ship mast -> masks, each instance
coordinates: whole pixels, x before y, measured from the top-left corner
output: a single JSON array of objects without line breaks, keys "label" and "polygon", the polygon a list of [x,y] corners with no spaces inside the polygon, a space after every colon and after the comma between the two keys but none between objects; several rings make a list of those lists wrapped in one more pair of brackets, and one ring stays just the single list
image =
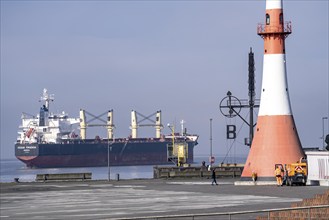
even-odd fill
[{"label": "ship mast", "polygon": [[48,110],[49,108],[49,101],[54,101],[54,94],[48,94],[48,92],[46,88],[43,89],[43,94],[39,101],[42,102],[40,101],[45,101],[45,106]]}]

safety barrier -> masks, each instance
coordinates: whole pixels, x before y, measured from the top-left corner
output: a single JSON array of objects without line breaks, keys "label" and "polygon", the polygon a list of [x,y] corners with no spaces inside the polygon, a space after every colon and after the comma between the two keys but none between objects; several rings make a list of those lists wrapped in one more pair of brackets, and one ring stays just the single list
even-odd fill
[{"label": "safety barrier", "polygon": [[[213,173],[206,168],[208,167],[163,167],[159,167],[155,166],[153,169],[154,173],[153,175],[154,179],[167,178],[184,178],[201,177],[210,178],[212,174]],[[216,168],[216,176],[219,177],[240,177],[243,170],[244,165],[242,164],[222,164],[218,166],[212,168]]]},{"label": "safety barrier", "polygon": [[79,180],[82,181],[87,180],[91,180],[92,178],[92,173],[63,173],[59,174],[37,174],[36,177],[36,181],[44,181],[42,182],[51,181],[75,181]]},{"label": "safety barrier", "polygon": [[[317,209],[325,209],[326,214],[329,210],[329,205],[318,205],[320,206],[315,206],[299,207],[291,208],[269,209],[260,210],[248,211],[233,212],[213,213],[192,214],[180,215],[173,215],[153,216],[137,217],[123,218],[119,218],[115,220],[139,220],[143,219],[148,220],[152,219],[156,220],[161,219],[183,219],[181,218],[187,219],[189,218],[193,220],[196,219],[203,219],[206,217],[212,217],[227,216],[229,220],[231,220],[233,216],[251,214],[255,214],[266,213],[268,217],[262,217],[262,219],[268,219],[268,220],[272,219],[270,215],[270,213],[281,211],[290,211],[307,210],[307,216],[303,216],[303,219],[314,219],[311,215],[311,211]],[[286,218],[281,218],[284,219],[291,219],[288,217]],[[318,219],[322,219],[320,218],[315,218]]]}]

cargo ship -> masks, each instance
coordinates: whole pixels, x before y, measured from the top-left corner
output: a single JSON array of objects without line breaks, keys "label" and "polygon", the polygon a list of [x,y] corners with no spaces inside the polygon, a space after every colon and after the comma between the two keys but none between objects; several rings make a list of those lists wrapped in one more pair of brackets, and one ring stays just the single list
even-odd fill
[{"label": "cargo ship", "polygon": [[[156,118],[153,125],[156,131],[155,137],[151,138],[141,138],[137,137],[137,130],[140,125],[137,120],[137,111],[131,111],[131,135],[125,138],[114,138],[113,132],[115,127],[113,123],[113,110],[107,111],[107,119],[104,124],[99,125],[107,128],[107,138],[96,137],[91,139],[86,138],[87,128],[96,125],[87,122],[85,110],[80,110],[80,114],[78,118],[70,118],[67,113],[63,112],[58,114],[49,111],[50,102],[54,101],[54,95],[48,93],[47,89],[43,89],[43,94],[40,100],[44,102],[39,113],[35,116],[24,113],[22,115],[22,123],[19,127],[18,136],[15,146],[15,154],[16,158],[25,163],[27,167],[34,168],[84,167],[111,166],[140,165],[157,165],[177,163],[177,150],[175,146],[184,145],[186,148],[186,163],[193,163],[193,155],[194,147],[197,145],[198,135],[191,135],[187,133],[182,124],[182,132],[175,133],[173,127],[169,126],[172,132],[168,135],[162,135],[161,111],[155,112]],[[79,130],[78,135],[73,131]]]}]

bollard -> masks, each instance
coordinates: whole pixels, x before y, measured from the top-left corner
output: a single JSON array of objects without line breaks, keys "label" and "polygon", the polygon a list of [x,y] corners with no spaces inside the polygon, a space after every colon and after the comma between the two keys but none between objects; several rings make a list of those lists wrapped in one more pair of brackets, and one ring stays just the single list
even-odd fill
[{"label": "bollard", "polygon": [[117,172],[116,176],[116,180],[119,181],[120,180],[120,176]]}]

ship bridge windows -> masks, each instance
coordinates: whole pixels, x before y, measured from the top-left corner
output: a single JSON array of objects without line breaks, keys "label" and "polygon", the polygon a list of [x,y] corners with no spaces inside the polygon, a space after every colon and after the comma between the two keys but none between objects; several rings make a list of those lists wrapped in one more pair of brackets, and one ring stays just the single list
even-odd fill
[{"label": "ship bridge windows", "polygon": [[270,15],[268,14],[266,14],[266,25],[269,25],[270,23]]}]

